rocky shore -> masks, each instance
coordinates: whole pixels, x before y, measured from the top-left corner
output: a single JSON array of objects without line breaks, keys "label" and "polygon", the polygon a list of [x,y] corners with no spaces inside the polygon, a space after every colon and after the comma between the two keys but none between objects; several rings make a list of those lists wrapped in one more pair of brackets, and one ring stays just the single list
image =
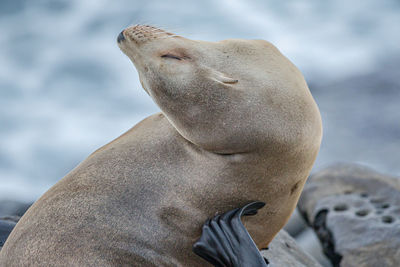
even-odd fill
[{"label": "rocky shore", "polygon": [[314,230],[322,244],[323,250],[334,266],[354,267],[363,266],[400,266],[400,179],[381,174],[363,166],[346,164],[341,164],[330,167],[311,176],[305,187],[298,205],[299,210],[309,224]]}]

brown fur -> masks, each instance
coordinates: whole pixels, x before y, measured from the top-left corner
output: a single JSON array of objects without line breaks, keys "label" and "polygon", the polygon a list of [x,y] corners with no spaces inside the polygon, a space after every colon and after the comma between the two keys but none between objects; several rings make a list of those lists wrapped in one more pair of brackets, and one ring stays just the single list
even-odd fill
[{"label": "brown fur", "polygon": [[258,247],[265,247],[285,224],[295,207],[304,184],[318,152],[322,133],[319,112],[300,72],[270,43],[260,40],[227,40],[215,43],[194,41],[146,26],[135,26],[124,30],[125,40],[119,46],[133,60],[145,89],[163,111],[147,118],[120,137],[95,152],[47,192],[28,210],[9,237],[0,255],[0,266],[119,266],[123,265],[144,266],[209,266],[191,251],[191,246],[200,235],[202,225],[207,218],[253,201],[262,201],[267,204],[256,216],[243,219]]}]

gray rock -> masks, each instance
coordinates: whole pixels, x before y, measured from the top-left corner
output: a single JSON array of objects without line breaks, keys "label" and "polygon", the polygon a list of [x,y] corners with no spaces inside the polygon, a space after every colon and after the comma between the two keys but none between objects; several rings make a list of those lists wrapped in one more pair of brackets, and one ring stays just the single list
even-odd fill
[{"label": "gray rock", "polygon": [[297,245],[295,241],[285,230],[281,230],[273,240],[270,244],[268,248],[261,251],[262,256],[267,259],[271,267],[320,267],[321,265],[305,252]]},{"label": "gray rock", "polygon": [[9,234],[21,217],[31,205],[31,204],[8,200],[2,200],[0,203],[0,251],[4,244]]},{"label": "gray rock", "polygon": [[296,209],[291,216],[291,217],[287,223],[284,227],[284,230],[288,232],[292,237],[296,237],[295,238],[305,230],[306,230],[307,226],[307,225],[304,219],[300,214],[298,210]]},{"label": "gray rock", "polygon": [[310,255],[318,262],[323,266],[326,267],[332,267],[332,265],[330,261],[325,255],[323,252],[322,246],[316,234],[311,227],[307,227],[307,229],[303,231],[295,238],[296,242],[304,251]]},{"label": "gray rock", "polygon": [[0,217],[0,220],[5,221],[7,221],[17,223],[20,219],[22,217],[15,215],[9,215],[11,216],[6,216]]},{"label": "gray rock", "polygon": [[346,267],[355,266],[400,266],[400,180],[395,178],[380,174],[368,168],[357,165],[341,164],[326,169],[315,174],[310,177],[305,187],[299,202],[298,207],[305,218],[313,227],[321,242],[325,253],[331,261],[333,265]]},{"label": "gray rock", "polygon": [[9,220],[8,219],[4,220],[0,218],[0,250],[1,250],[7,238],[16,224],[16,222]]},{"label": "gray rock", "polygon": [[32,204],[31,203],[27,203],[11,200],[0,200],[0,217],[5,216],[22,216],[26,211]]}]

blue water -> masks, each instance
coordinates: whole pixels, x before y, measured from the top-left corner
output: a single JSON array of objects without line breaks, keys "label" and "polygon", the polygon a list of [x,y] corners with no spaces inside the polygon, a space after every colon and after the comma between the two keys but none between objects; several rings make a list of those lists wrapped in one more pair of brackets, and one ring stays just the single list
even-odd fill
[{"label": "blue water", "polygon": [[[309,83],[323,115],[325,133],[322,147],[315,166],[316,170],[335,161],[351,161],[363,163],[384,172],[400,176],[400,104],[400,83],[387,85],[386,80],[399,76],[400,34],[398,28],[400,24],[400,2],[395,0],[379,1],[366,0],[360,1],[334,0],[320,1],[256,1],[236,0],[170,1],[94,0],[90,1],[66,0],[0,0],[0,199],[6,198],[34,200],[97,148],[113,139],[147,116],[160,110],[141,88],[136,72],[131,62],[119,50],[115,41],[117,34],[129,24],[146,23],[161,27],[190,38],[210,41],[231,38],[265,39],[272,42],[301,69]],[[365,85],[350,87],[352,76],[365,81]],[[378,71],[381,80],[367,76]],[[382,69],[390,69],[390,74],[382,73]]]}]

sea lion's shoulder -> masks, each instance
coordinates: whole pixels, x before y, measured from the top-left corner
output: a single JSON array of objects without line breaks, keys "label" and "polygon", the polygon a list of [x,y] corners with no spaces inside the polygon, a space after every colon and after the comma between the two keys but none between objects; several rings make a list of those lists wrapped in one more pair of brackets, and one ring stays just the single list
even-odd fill
[{"label": "sea lion's shoulder", "polygon": [[121,135],[112,141],[101,147],[92,153],[89,157],[92,157],[96,155],[104,152],[110,149],[123,147],[127,148],[133,146],[141,145],[145,145],[150,146],[156,139],[159,142],[167,142],[173,140],[178,136],[176,131],[161,112],[158,113],[154,114],[147,117],[138,123]]}]

